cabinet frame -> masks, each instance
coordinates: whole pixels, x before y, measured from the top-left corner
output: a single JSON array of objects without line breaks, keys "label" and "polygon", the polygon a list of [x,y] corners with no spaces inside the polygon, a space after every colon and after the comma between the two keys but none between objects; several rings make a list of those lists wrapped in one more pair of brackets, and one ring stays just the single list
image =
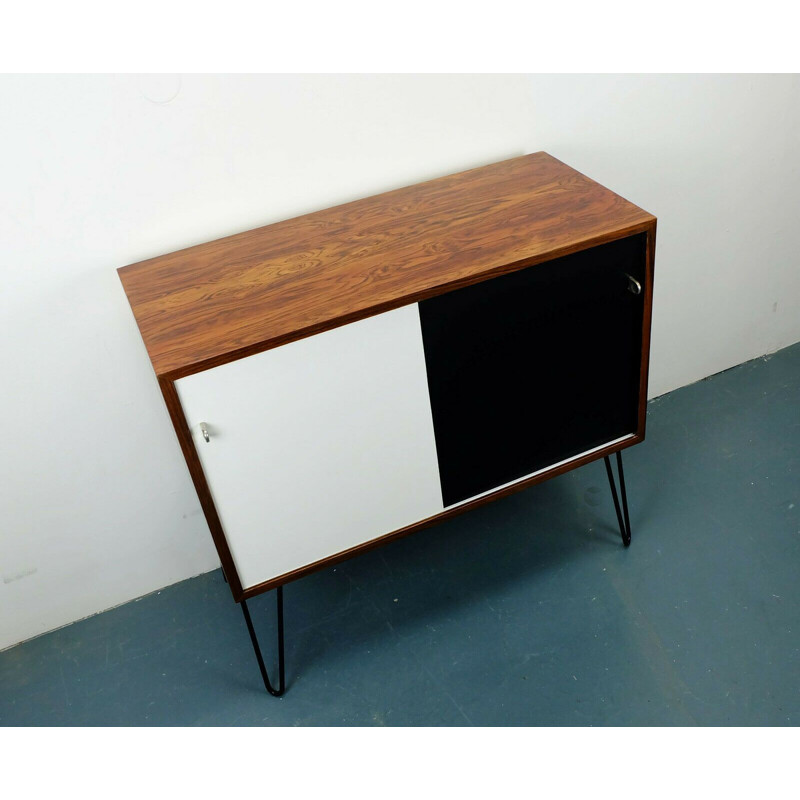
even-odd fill
[{"label": "cabinet frame", "polygon": [[[478,497],[446,509],[441,513],[380,536],[344,551],[322,559],[246,589],[242,586],[202,468],[196,446],[177,394],[175,380],[203,370],[185,370],[157,379],[204,513],[226,577],[236,602],[253,598],[265,592],[383,545],[490,502],[509,495],[644,441],[645,431],[655,252],[656,224],[654,220],[646,225],[590,243],[584,250],[638,233],[646,233],[646,277],[643,302],[642,347],[637,430],[622,441],[603,446]],[[551,260],[547,258],[511,267],[505,265],[477,279],[441,287],[439,291],[408,299],[408,304],[418,301]],[[339,326],[332,324],[310,334],[299,335],[280,344],[284,344]],[[383,308],[357,318],[362,319],[391,309]],[[272,348],[251,349],[247,356]],[[561,251],[553,258],[569,254]],[[232,358],[218,363],[237,360]]]},{"label": "cabinet frame", "polygon": [[[645,431],[656,234],[656,218],[544,153],[536,153],[291,220],[118,270],[153,363],[157,380],[235,601],[239,603],[284,584],[631,446],[644,441]],[[451,507],[442,512],[246,589],[242,586],[174,383],[181,378],[387,311],[639,233],[646,233],[645,278],[637,430],[628,436]],[[423,242],[427,246],[412,253],[398,248],[396,258],[417,258],[421,267],[408,282],[408,292],[396,281],[388,293],[380,285],[366,293],[358,288],[350,308],[332,300],[329,313],[316,307],[266,331],[254,331],[253,316],[244,318],[235,346],[230,346],[231,330],[223,330],[219,353],[206,335],[207,326],[198,326],[204,337],[193,350],[191,332],[170,347],[170,329],[185,331],[190,327],[192,307],[185,299],[200,276],[217,282],[211,257],[218,256],[223,276],[244,247],[264,276],[264,286],[294,288],[281,276],[281,267],[297,254],[287,253],[286,236],[333,226],[333,220],[347,220],[336,229],[340,239],[352,235],[356,241],[368,215],[371,226],[378,229],[385,261],[394,258],[393,249],[381,237],[393,234],[401,242],[408,227],[410,240]],[[492,254],[468,261],[451,258],[452,265],[442,269],[428,263],[428,249],[447,248],[464,235],[458,227],[448,240],[435,224],[440,219],[445,227],[449,218],[493,232],[496,239],[484,248],[496,250],[499,261],[491,262]],[[342,278],[342,246],[338,239],[329,251],[320,251],[322,281],[329,257],[331,284]],[[353,277],[369,275],[371,254],[356,253],[350,263]],[[530,238],[513,226],[524,214],[531,214]],[[422,222],[402,204],[417,208],[436,207]],[[504,218],[494,209],[514,205],[517,213]],[[394,217],[386,211],[400,209]],[[465,215],[464,206],[474,209]]]}]

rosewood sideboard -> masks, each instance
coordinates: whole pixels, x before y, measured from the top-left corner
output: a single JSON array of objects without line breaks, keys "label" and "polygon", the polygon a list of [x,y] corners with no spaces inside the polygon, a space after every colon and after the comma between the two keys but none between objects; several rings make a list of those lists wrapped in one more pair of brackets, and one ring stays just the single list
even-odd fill
[{"label": "rosewood sideboard", "polygon": [[[285,690],[282,586],[306,574],[594,460],[604,458],[623,544],[631,543],[621,450],[644,440],[656,227],[655,217],[541,151],[266,226],[121,268],[118,272],[149,355],[235,602],[240,603],[267,691],[278,696]],[[277,588],[279,681],[270,682],[247,605],[248,598]],[[619,493],[608,457],[616,453]]]}]

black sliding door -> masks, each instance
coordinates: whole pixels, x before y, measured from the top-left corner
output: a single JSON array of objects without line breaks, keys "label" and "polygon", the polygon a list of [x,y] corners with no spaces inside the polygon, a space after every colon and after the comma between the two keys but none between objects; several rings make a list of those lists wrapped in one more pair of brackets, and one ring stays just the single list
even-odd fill
[{"label": "black sliding door", "polygon": [[[636,431],[638,410],[645,266],[645,237],[642,233],[451,292],[419,303],[427,371],[444,505],[449,506]],[[637,281],[643,292],[635,294]]]}]

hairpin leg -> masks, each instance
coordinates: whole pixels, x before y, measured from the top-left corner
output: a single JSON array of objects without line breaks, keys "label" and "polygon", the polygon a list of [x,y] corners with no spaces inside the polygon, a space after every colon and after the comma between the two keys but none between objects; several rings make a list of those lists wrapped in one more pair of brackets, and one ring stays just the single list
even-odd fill
[{"label": "hairpin leg", "polygon": [[620,505],[610,462],[608,455],[604,457],[605,464],[614,504],[623,543],[626,548],[631,544],[631,532],[624,475],[621,452],[617,451],[616,455],[620,486],[620,490],[622,501],[622,513],[620,509]]},{"label": "hairpin leg", "polygon": [[284,648],[283,588],[283,586],[278,586],[277,591],[278,648],[279,676],[279,686],[276,690],[270,682],[246,601],[242,600],[241,605],[259,667],[267,692],[276,697],[282,696],[285,691]]}]

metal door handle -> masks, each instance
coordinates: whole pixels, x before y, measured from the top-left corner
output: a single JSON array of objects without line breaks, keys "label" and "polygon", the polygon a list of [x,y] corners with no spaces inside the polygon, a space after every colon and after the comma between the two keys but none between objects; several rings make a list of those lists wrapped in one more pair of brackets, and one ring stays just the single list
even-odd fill
[{"label": "metal door handle", "polygon": [[628,281],[628,290],[632,292],[635,295],[639,295],[642,291],[642,284],[630,275],[626,273],[624,273]]},{"label": "metal door handle", "polygon": [[202,434],[206,442],[210,442],[210,436],[208,428],[206,422],[201,422],[199,427]]}]

